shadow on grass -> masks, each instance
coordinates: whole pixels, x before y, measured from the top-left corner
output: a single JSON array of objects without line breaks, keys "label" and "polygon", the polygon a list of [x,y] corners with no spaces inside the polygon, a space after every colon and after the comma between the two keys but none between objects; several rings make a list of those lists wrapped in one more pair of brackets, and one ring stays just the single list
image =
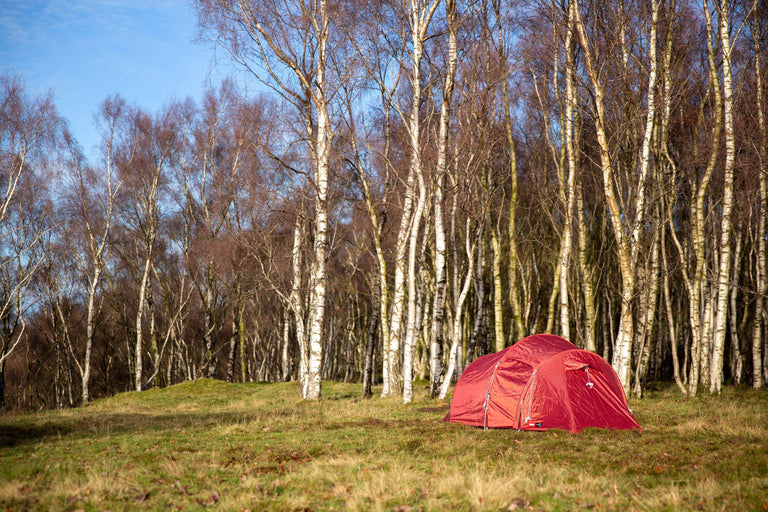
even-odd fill
[{"label": "shadow on grass", "polygon": [[5,448],[48,441],[77,440],[115,435],[128,435],[188,428],[198,429],[219,427],[252,421],[259,422],[263,417],[257,413],[251,416],[240,413],[176,413],[162,414],[136,413],[111,413],[95,414],[86,418],[81,417],[48,422],[41,425],[25,424],[25,420],[10,421],[0,418],[0,448]]},{"label": "shadow on grass", "polygon": [[[102,438],[110,436],[129,436],[161,432],[177,435],[188,430],[198,431],[248,425],[256,435],[262,432],[274,435],[284,432],[288,435],[314,430],[333,431],[348,430],[373,430],[380,431],[403,430],[415,427],[423,423],[442,423],[445,408],[427,408],[415,412],[417,417],[398,419],[383,419],[370,414],[342,420],[337,417],[318,418],[302,417],[302,410],[278,409],[269,411],[257,410],[251,413],[222,411],[186,413],[178,412],[164,414],[144,413],[95,412],[86,416],[55,419],[42,424],[31,424],[31,420],[24,417],[10,418],[0,417],[0,449],[57,441],[73,441]],[[291,421],[294,416],[300,419]]]}]

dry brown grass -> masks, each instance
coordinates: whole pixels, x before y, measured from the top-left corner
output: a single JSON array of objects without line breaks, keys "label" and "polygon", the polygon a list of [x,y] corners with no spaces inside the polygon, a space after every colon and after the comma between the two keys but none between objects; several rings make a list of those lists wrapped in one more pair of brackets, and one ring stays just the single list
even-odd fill
[{"label": "dry brown grass", "polygon": [[671,389],[650,393],[632,405],[644,430],[640,433],[587,430],[580,433],[482,430],[441,422],[447,403],[420,396],[408,407],[393,399],[359,400],[359,385],[324,383],[324,401],[306,404],[296,398],[295,384],[237,385],[203,381],[161,390],[120,395],[77,410],[0,416],[0,510],[315,510],[404,511],[471,510],[494,511],[517,510],[762,510],[768,503],[768,394],[726,389],[723,396],[683,400]]}]

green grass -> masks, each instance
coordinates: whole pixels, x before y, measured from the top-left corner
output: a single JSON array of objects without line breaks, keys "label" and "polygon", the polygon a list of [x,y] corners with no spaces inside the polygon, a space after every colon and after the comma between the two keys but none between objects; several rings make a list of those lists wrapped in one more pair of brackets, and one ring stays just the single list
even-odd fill
[{"label": "green grass", "polygon": [[314,510],[432,511],[439,510],[768,510],[768,393],[726,389],[721,397],[680,398],[672,388],[658,390],[631,404],[643,432],[622,432],[591,429],[575,434],[559,431],[538,432],[490,431],[441,422],[449,402],[428,400],[421,394],[407,407],[392,399],[360,400],[360,384],[323,383],[323,400],[315,404],[298,400],[296,383],[235,385],[204,380],[160,390],[123,394],[72,410],[0,415],[0,510],[172,510]]}]

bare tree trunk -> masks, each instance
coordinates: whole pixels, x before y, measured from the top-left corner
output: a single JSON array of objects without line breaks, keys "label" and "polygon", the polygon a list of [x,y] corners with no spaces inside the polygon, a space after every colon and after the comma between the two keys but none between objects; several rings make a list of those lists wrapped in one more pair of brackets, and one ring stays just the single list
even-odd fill
[{"label": "bare tree trunk", "polygon": [[635,215],[629,235],[625,232],[624,219],[616,193],[616,177],[613,171],[605,121],[604,85],[594,62],[577,1],[573,2],[572,10],[576,27],[584,53],[585,62],[590,83],[592,87],[595,110],[597,115],[596,127],[605,196],[616,241],[622,280],[622,290],[619,332],[613,357],[613,365],[626,394],[630,392],[630,377],[633,335],[633,324],[632,303],[635,291],[634,264],[637,260],[639,245],[638,241],[644,222],[647,177],[649,168],[650,142],[652,133],[655,108],[656,69],[656,29],[659,7],[659,0],[654,0],[653,6],[650,40],[648,45],[650,66],[647,99],[647,116],[640,163],[641,167],[634,207]]},{"label": "bare tree trunk", "polygon": [[[575,42],[572,38],[573,32],[573,15],[569,13],[565,39],[566,66],[565,134],[568,173],[567,182],[561,184],[564,188],[561,193],[564,199],[564,223],[558,264],[560,308],[559,322],[561,336],[570,340],[569,288],[568,282],[572,243],[573,221],[573,215],[575,199],[576,161],[574,138],[574,117],[576,109],[576,95],[574,79],[575,71]],[[573,9],[575,4],[569,4],[569,12]]]},{"label": "bare tree trunk", "polygon": [[736,247],[734,252],[733,275],[734,282],[729,294],[729,324],[731,336],[731,346],[730,371],[733,383],[737,385],[741,383],[743,374],[743,362],[740,339],[740,329],[738,321],[738,313],[737,302],[739,290],[739,284],[743,246],[743,226],[737,230],[736,239]]},{"label": "bare tree trunk", "polygon": [[485,228],[485,221],[478,231],[477,239],[476,262],[474,271],[475,311],[473,326],[467,345],[464,361],[464,367],[471,363],[476,354],[479,338],[483,336],[485,317],[485,282],[483,278],[486,261],[484,243],[484,234]]},{"label": "bare tree trunk", "polygon": [[97,301],[100,282],[110,250],[110,241],[114,214],[115,200],[120,184],[113,182],[115,172],[113,159],[119,119],[124,115],[124,103],[119,99],[110,98],[103,103],[101,113],[107,126],[105,137],[105,164],[106,186],[105,194],[106,208],[101,229],[97,231],[91,217],[91,206],[88,200],[86,188],[88,187],[81,162],[72,162],[76,173],[77,205],[82,213],[82,220],[86,229],[88,249],[87,262],[82,261],[83,271],[88,282],[86,318],[86,337],[85,352],[81,363],[74,354],[70,345],[70,351],[81,375],[82,403],[90,402],[90,385],[96,316],[100,306]]},{"label": "bare tree trunk", "polygon": [[[676,1],[671,0],[667,9],[667,36],[664,48],[662,73],[663,87],[661,118],[659,129],[659,136],[656,142],[658,155],[657,160],[659,183],[663,183],[663,176],[671,174],[671,186],[662,185],[663,192],[660,197],[662,211],[665,219],[660,228],[661,234],[661,247],[663,286],[664,300],[673,366],[673,378],[684,396],[689,392],[681,376],[678,349],[678,336],[675,324],[675,318],[673,314],[669,275],[670,269],[667,254],[666,234],[668,227],[682,259],[683,255],[682,246],[677,238],[674,225],[672,221],[672,205],[675,201],[675,189],[677,177],[677,166],[669,151],[669,125],[671,114],[671,103],[672,79],[670,65],[673,51],[674,31],[674,25],[676,17]],[[689,293],[689,298],[692,287],[687,268],[683,264],[682,271],[684,284]]]},{"label": "bare tree trunk", "polygon": [[683,395],[687,395],[687,389],[680,375],[680,366],[678,353],[677,336],[675,325],[675,316],[672,309],[672,303],[669,279],[669,266],[666,251],[666,229],[662,227],[661,238],[662,272],[663,280],[663,289],[665,308],[667,319],[668,333],[670,340],[672,361],[673,365],[673,377],[678,387]]},{"label": "bare tree trunk", "polygon": [[136,330],[135,359],[135,391],[141,391],[143,384],[143,355],[142,342],[143,338],[142,331],[142,318],[147,295],[147,287],[149,283],[151,261],[150,257],[146,257],[144,262],[138,300],[135,326]]},{"label": "bare tree trunk", "polygon": [[[719,92],[719,81],[715,59],[715,51],[709,10],[706,4],[704,10],[707,20],[707,48],[709,68],[708,76],[710,93],[714,93],[714,109],[710,157],[704,173],[698,183],[698,187],[694,184],[695,198],[691,205],[692,232],[691,236],[694,258],[693,280],[687,280],[685,271],[686,253],[679,242],[675,239],[683,266],[684,278],[687,284],[689,299],[689,314],[692,338],[690,350],[690,363],[687,381],[688,387],[688,395],[692,397],[696,396],[700,382],[700,364],[705,338],[704,329],[703,300],[705,284],[706,264],[705,230],[706,216],[705,204],[709,186],[719,155],[720,139],[722,128],[722,96]],[[671,232],[675,236],[674,227]]]},{"label": "bare tree trunk", "polygon": [[378,280],[374,279],[373,287],[374,289],[367,331],[363,373],[363,392],[364,398],[372,398],[372,390],[375,346],[376,342],[376,336],[379,330],[379,304],[381,293],[381,288]]},{"label": "bare tree trunk", "polygon": [[[406,331],[403,349],[403,404],[411,403],[413,396],[413,366],[417,332],[416,326],[418,314],[416,301],[417,297],[417,248],[419,244],[420,225],[426,203],[426,187],[420,161],[422,157],[418,151],[418,160],[411,163],[416,165],[416,173],[418,178],[419,190],[418,198],[410,229],[410,236],[408,258],[408,301]],[[420,144],[412,139],[412,143]]]},{"label": "bare tree trunk", "polygon": [[722,204],[722,210],[720,244],[720,263],[718,275],[717,303],[712,356],[710,367],[710,393],[720,393],[723,379],[723,365],[727,325],[728,295],[730,284],[731,260],[732,255],[731,244],[731,221],[733,206],[733,197],[735,144],[733,106],[733,94],[730,31],[731,27],[728,0],[721,0],[719,11],[719,31],[720,43],[723,60],[723,83],[722,87],[725,141],[724,194]]},{"label": "bare tree trunk", "polygon": [[451,347],[448,358],[448,365],[441,386],[439,398],[444,400],[451,384],[452,378],[457,365],[457,361],[461,359],[460,348],[462,337],[462,316],[465,302],[474,274],[474,252],[477,247],[477,242],[475,238],[470,235],[469,219],[467,225],[465,231],[467,233],[466,248],[466,252],[468,268],[464,278],[463,284],[456,301],[453,321]]},{"label": "bare tree trunk", "polygon": [[490,237],[491,237],[492,263],[493,295],[494,331],[494,339],[495,341],[494,350],[498,351],[504,348],[505,340],[503,316],[503,306],[502,277],[501,264],[502,258],[501,249],[498,232],[496,227],[492,227]]},{"label": "bare tree trunk", "polygon": [[588,262],[588,248],[587,235],[588,229],[586,225],[584,200],[583,197],[583,186],[580,179],[576,189],[576,207],[578,238],[578,249],[579,267],[581,274],[582,293],[584,300],[584,319],[585,323],[584,346],[585,349],[593,352],[597,351],[596,335],[595,331],[596,321],[595,294],[594,286],[595,264]]},{"label": "bare tree trunk", "polygon": [[[380,332],[382,336],[384,383],[388,382],[389,361],[387,356],[389,345],[388,287],[386,270],[387,266],[382,245],[382,234],[386,220],[386,214],[379,215],[375,209],[368,176],[367,177],[355,136],[350,138],[353,146],[354,161],[353,166],[358,174],[372,228],[372,237],[376,258],[376,279],[373,284],[374,292],[373,308],[370,315],[363,372],[363,393],[365,398],[370,398],[374,370],[373,366],[376,340],[376,335]],[[389,154],[389,108],[385,108],[384,134],[385,140],[383,159],[388,162]],[[349,125],[353,134],[356,134],[354,111],[352,107],[352,99],[345,88],[345,100],[349,114]],[[382,92],[383,104],[387,104],[386,95]],[[383,213],[386,203],[381,206]]]},{"label": "bare tree trunk", "polygon": [[283,313],[283,329],[281,359],[281,380],[285,382],[290,381],[291,375],[291,364],[289,356],[290,332],[290,325],[287,308]]},{"label": "bare tree trunk", "polygon": [[210,379],[215,378],[218,364],[218,336],[220,328],[216,312],[216,303],[214,289],[216,279],[213,275],[214,262],[211,259],[208,264],[205,281],[205,289],[202,295],[204,314],[204,342],[206,351],[205,356],[206,376]]},{"label": "bare tree trunk", "polygon": [[305,230],[304,221],[301,215],[297,215],[294,227],[294,237],[292,251],[292,286],[289,298],[289,306],[294,316],[295,327],[297,343],[299,347],[299,372],[300,388],[303,389],[305,385],[302,380],[306,377],[308,371],[309,359],[308,341],[306,336],[305,321],[305,311],[301,295],[302,256],[301,251],[305,237]]},{"label": "bare tree trunk", "polygon": [[327,280],[326,262],[328,227],[328,193],[331,146],[333,138],[326,94],[326,81],[325,77],[330,20],[325,0],[319,2],[319,14],[320,21],[317,34],[318,54],[318,62],[315,78],[314,94],[317,113],[317,125],[313,156],[315,163],[314,186],[315,190],[314,257],[311,268],[310,279],[310,299],[309,354],[306,378],[302,383],[302,399],[317,400],[321,397],[321,367],[323,351],[322,339],[325,315],[325,300]]},{"label": "bare tree trunk", "polygon": [[240,370],[240,378],[243,383],[247,382],[247,365],[245,348],[247,339],[245,331],[245,317],[244,313],[245,305],[241,303],[238,307],[238,334],[239,340]]},{"label": "bare tree trunk", "polygon": [[639,308],[640,328],[638,334],[639,347],[635,373],[635,379],[634,392],[636,396],[642,397],[644,383],[647,377],[653,342],[653,327],[655,323],[656,310],[658,305],[658,287],[660,267],[659,253],[660,245],[660,239],[656,236],[651,248],[651,267],[645,271],[646,276]]},{"label": "bare tree trunk", "polygon": [[[513,135],[511,113],[512,113],[507,70],[507,54],[504,45],[501,4],[500,0],[493,0],[493,6],[497,22],[499,63],[502,80],[502,89],[504,109],[504,120],[509,178],[508,225],[509,253],[508,251],[509,262],[508,266],[509,296],[512,312],[512,325],[510,329],[510,337],[514,340],[525,336],[525,330],[522,318],[522,312],[518,282],[518,269],[519,261],[517,239],[516,214],[518,197],[517,165],[515,141]],[[496,351],[503,349],[504,340],[497,340]]]},{"label": "bare tree trunk", "polygon": [[447,160],[451,108],[458,55],[458,47],[457,38],[458,30],[456,6],[455,0],[446,0],[446,16],[449,26],[448,61],[449,65],[444,80],[443,94],[439,124],[438,149],[434,198],[435,258],[435,290],[432,309],[430,348],[430,395],[434,398],[438,396],[441,381],[443,336],[443,320],[445,303],[446,271],[446,240],[443,214],[445,177],[448,165]]},{"label": "bare tree trunk", "polygon": [[[236,276],[234,288],[234,306],[232,310],[232,332],[230,337],[229,350],[227,361],[227,371],[226,378],[227,382],[234,382],[236,361],[237,348],[239,344],[241,355],[243,352],[243,339],[244,333],[242,332],[244,311],[244,303],[242,285],[240,276]],[[245,365],[241,356],[241,368]],[[241,382],[245,382],[244,378]]]},{"label": "bare tree trunk", "polygon": [[[410,71],[411,77],[410,81],[412,98],[409,117],[401,113],[407,128],[409,137],[410,163],[400,227],[397,238],[395,282],[390,330],[390,342],[384,369],[385,378],[381,396],[395,396],[401,393],[401,376],[398,368],[401,338],[401,325],[406,299],[410,302],[413,298],[407,298],[406,289],[406,253],[413,230],[419,230],[420,218],[414,219],[415,184],[418,179],[420,197],[423,184],[423,177],[421,169],[421,121],[420,107],[422,99],[421,70],[423,54],[423,46],[431,20],[439,4],[439,0],[411,0],[409,6],[410,33],[412,46],[410,50],[411,67]],[[417,205],[415,210],[424,212]],[[408,355],[412,358],[412,347]]]},{"label": "bare tree trunk", "polygon": [[756,295],[755,302],[755,311],[752,336],[753,389],[759,389],[763,387],[763,359],[762,355],[763,343],[762,330],[765,320],[765,306],[768,293],[768,249],[765,235],[768,224],[768,126],[765,119],[763,92],[762,58],[758,25],[758,19],[757,0],[753,0],[753,26],[754,60],[756,84],[756,100],[760,141],[758,153],[760,201],[757,242],[758,242]]},{"label": "bare tree trunk", "polygon": [[402,212],[402,216],[396,244],[396,255],[394,285],[389,330],[389,344],[386,348],[384,355],[383,368],[383,383],[381,396],[394,396],[400,393],[400,372],[399,368],[401,335],[403,314],[406,297],[405,287],[406,265],[406,251],[413,205],[415,173],[411,168],[406,183],[406,189]]},{"label": "bare tree trunk", "polygon": [[234,311],[231,325],[232,331],[230,335],[227,359],[226,382],[234,383],[234,381],[237,346],[238,341],[237,322]]}]

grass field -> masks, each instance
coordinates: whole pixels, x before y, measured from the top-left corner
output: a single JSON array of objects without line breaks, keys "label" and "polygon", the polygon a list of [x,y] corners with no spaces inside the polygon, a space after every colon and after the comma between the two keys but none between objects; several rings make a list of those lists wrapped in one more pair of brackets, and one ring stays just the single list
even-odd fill
[{"label": "grass field", "polygon": [[377,510],[401,512],[448,510],[768,510],[768,393],[727,388],[721,397],[702,396],[694,400],[683,399],[672,388],[648,392],[647,398],[630,403],[644,431],[622,432],[589,429],[576,434],[559,431],[538,432],[490,431],[441,422],[449,403],[419,397],[407,407],[392,399],[361,400],[360,384],[323,383],[323,400],[313,404],[298,400],[296,383],[236,385],[204,380],[162,389],[120,395],[72,410],[0,415],[0,510],[118,511],[123,510],[314,510]]}]

